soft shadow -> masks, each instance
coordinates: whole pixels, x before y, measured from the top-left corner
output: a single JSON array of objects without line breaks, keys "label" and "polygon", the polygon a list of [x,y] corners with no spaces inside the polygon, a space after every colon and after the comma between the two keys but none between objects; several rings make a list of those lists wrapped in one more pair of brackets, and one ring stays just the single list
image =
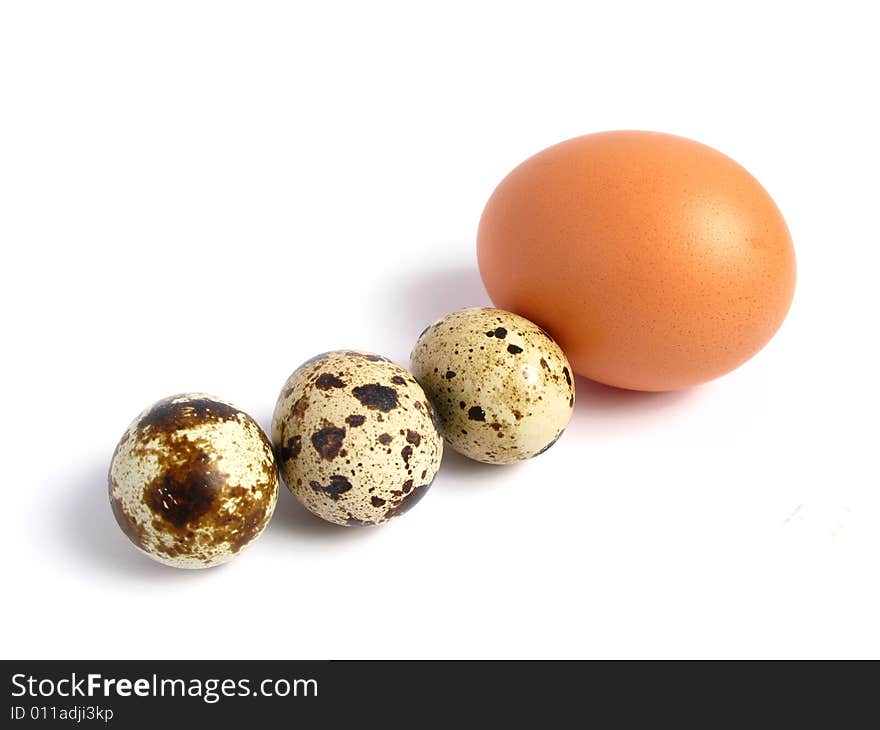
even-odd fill
[{"label": "soft shadow", "polygon": [[575,410],[613,415],[624,416],[636,411],[642,414],[653,413],[676,407],[694,396],[696,388],[675,391],[651,392],[628,390],[605,385],[580,376],[575,376],[576,398]]},{"label": "soft shadow", "polygon": [[251,416],[263,430],[270,442],[272,439],[272,423],[274,412],[274,402],[272,406],[265,405],[251,412]]},{"label": "soft shadow", "polygon": [[396,324],[402,338],[411,343],[415,342],[422,330],[446,314],[466,307],[493,306],[484,288],[475,262],[469,266],[464,265],[434,270],[426,270],[408,275],[402,282],[387,290],[395,293],[387,298],[388,314]]},{"label": "soft shadow", "polygon": [[325,542],[355,541],[367,539],[378,531],[372,526],[343,526],[325,521],[313,514],[298,502],[282,481],[280,487],[278,500],[274,516],[266,530],[266,534],[296,542],[308,542],[312,543]]},{"label": "soft shadow", "polygon": [[515,463],[502,465],[482,463],[461,455],[445,444],[441,467],[435,479],[435,485],[431,488],[444,488],[468,490],[473,490],[476,485],[484,486],[505,480],[510,476],[511,470],[517,469],[520,465]]},{"label": "soft shadow", "polygon": [[53,534],[61,544],[59,548],[85,566],[108,573],[150,580],[193,580],[200,576],[222,570],[223,565],[206,570],[181,570],[161,564],[145,556],[132,545],[118,527],[110,509],[107,484],[108,463],[103,461],[93,464],[69,482],[65,500],[57,514]]}]

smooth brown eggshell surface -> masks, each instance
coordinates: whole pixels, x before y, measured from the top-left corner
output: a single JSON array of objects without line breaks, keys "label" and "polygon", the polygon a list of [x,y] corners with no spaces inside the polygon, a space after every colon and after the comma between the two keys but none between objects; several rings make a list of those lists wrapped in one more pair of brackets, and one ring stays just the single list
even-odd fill
[{"label": "smooth brown eggshell surface", "polygon": [[203,394],[185,394],[163,399],[141,413],[124,433],[114,452],[109,473],[109,495],[113,513],[122,531],[139,550],[163,564],[184,568],[208,568],[230,560],[260,535],[273,514],[277,499],[279,480],[270,442],[258,424],[245,413],[226,402]]},{"label": "smooth brown eggshell surface", "polygon": [[485,207],[478,231],[478,261],[483,280],[494,305],[522,315],[550,331],[580,375],[621,388],[654,391],[684,388],[713,379],[737,367],[759,351],[777,331],[790,307],[795,285],[795,256],[787,225],[769,194],[744,168],[718,151],[685,138],[652,132],[622,131],[588,135],[557,144],[526,160],[500,183]]}]

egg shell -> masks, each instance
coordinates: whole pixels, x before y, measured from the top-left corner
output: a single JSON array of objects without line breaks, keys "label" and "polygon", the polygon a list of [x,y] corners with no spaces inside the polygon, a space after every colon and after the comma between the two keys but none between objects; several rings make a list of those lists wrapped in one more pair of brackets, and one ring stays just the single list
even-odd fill
[{"label": "egg shell", "polygon": [[577,373],[606,384],[629,389],[656,391],[685,388],[718,377],[746,361],[766,344],[784,320],[793,297],[796,265],[790,233],[778,208],[760,183],[735,161],[708,146],[680,137],[652,132],[624,131],[586,135],[550,147],[522,163],[499,184],[484,209],[477,236],[480,273],[493,303],[527,317],[549,330],[565,351]]},{"label": "egg shell", "polygon": [[109,494],[112,511],[121,529],[137,548],[156,561],[179,568],[203,568],[218,565],[233,558],[261,534],[274,512],[279,484],[271,443],[260,427],[250,416],[228,403],[208,395],[195,393],[166,397],[141,413],[131,424],[118,443],[109,469]]},{"label": "egg shell", "polygon": [[289,377],[276,404],[272,427],[273,439],[282,476],[289,489],[307,509],[329,522],[350,527],[381,524],[408,511],[426,495],[442,460],[443,445],[432,405],[411,373],[378,354],[349,350],[324,353],[306,362]]},{"label": "egg shell", "polygon": [[459,453],[481,462],[501,464],[524,460],[544,452],[558,440],[570,420],[575,401],[575,384],[570,366],[563,352],[547,332],[525,318],[509,312],[490,308],[468,308],[449,314],[423,331],[412,352],[411,365],[414,374],[436,407],[446,442]]}]

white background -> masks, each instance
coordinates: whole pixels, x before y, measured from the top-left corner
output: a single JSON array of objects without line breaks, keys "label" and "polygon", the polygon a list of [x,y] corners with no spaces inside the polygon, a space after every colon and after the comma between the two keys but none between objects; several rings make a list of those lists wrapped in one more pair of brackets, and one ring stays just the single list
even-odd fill
[{"label": "white background", "polygon": [[[878,44],[870,3],[339,3],[175,2],[6,2],[0,11],[0,218],[3,360],[2,477],[3,602],[0,639],[3,657],[213,658],[476,657],[877,657],[880,653],[878,570],[878,232]],[[788,219],[799,259],[798,289],[789,318],[773,342],[739,371],[691,392],[652,394],[620,392],[580,380],[573,424],[555,449],[519,467],[490,467],[449,454],[429,496],[408,516],[380,529],[346,529],[325,525],[304,512],[285,489],[266,535],[230,565],[205,572],[174,571],[137,554],[117,528],[107,504],[105,475],[115,442],[138,411],[167,394],[199,389],[232,400],[266,426],[286,375],[312,354],[339,347],[373,349],[406,365],[413,340],[432,319],[461,306],[488,303],[476,271],[475,234],[479,215],[495,184],[521,160],[555,141],[615,127],[655,129],[696,138],[736,158],[764,183]]]}]

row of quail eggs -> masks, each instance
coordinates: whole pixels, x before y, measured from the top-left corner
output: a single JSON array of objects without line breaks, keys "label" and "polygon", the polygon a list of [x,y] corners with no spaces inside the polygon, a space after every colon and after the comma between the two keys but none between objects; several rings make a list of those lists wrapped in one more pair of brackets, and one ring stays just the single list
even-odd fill
[{"label": "row of quail eggs", "polygon": [[411,354],[411,373],[383,356],[354,350],[329,351],[305,362],[290,375],[279,394],[272,421],[271,443],[255,420],[229,403],[203,394],[185,394],[161,400],[137,416],[122,436],[113,455],[108,478],[111,508],[119,526],[138,549],[161,563],[183,568],[203,568],[225,563],[260,536],[273,514],[279,491],[279,472],[289,490],[313,514],[339,526],[379,525],[406,513],[424,497],[440,467],[444,444],[467,457],[490,464],[507,464],[537,456],[555,443],[570,420],[575,398],[573,374],[564,353],[545,330],[516,314],[492,308],[468,308],[447,315],[422,331]]}]

